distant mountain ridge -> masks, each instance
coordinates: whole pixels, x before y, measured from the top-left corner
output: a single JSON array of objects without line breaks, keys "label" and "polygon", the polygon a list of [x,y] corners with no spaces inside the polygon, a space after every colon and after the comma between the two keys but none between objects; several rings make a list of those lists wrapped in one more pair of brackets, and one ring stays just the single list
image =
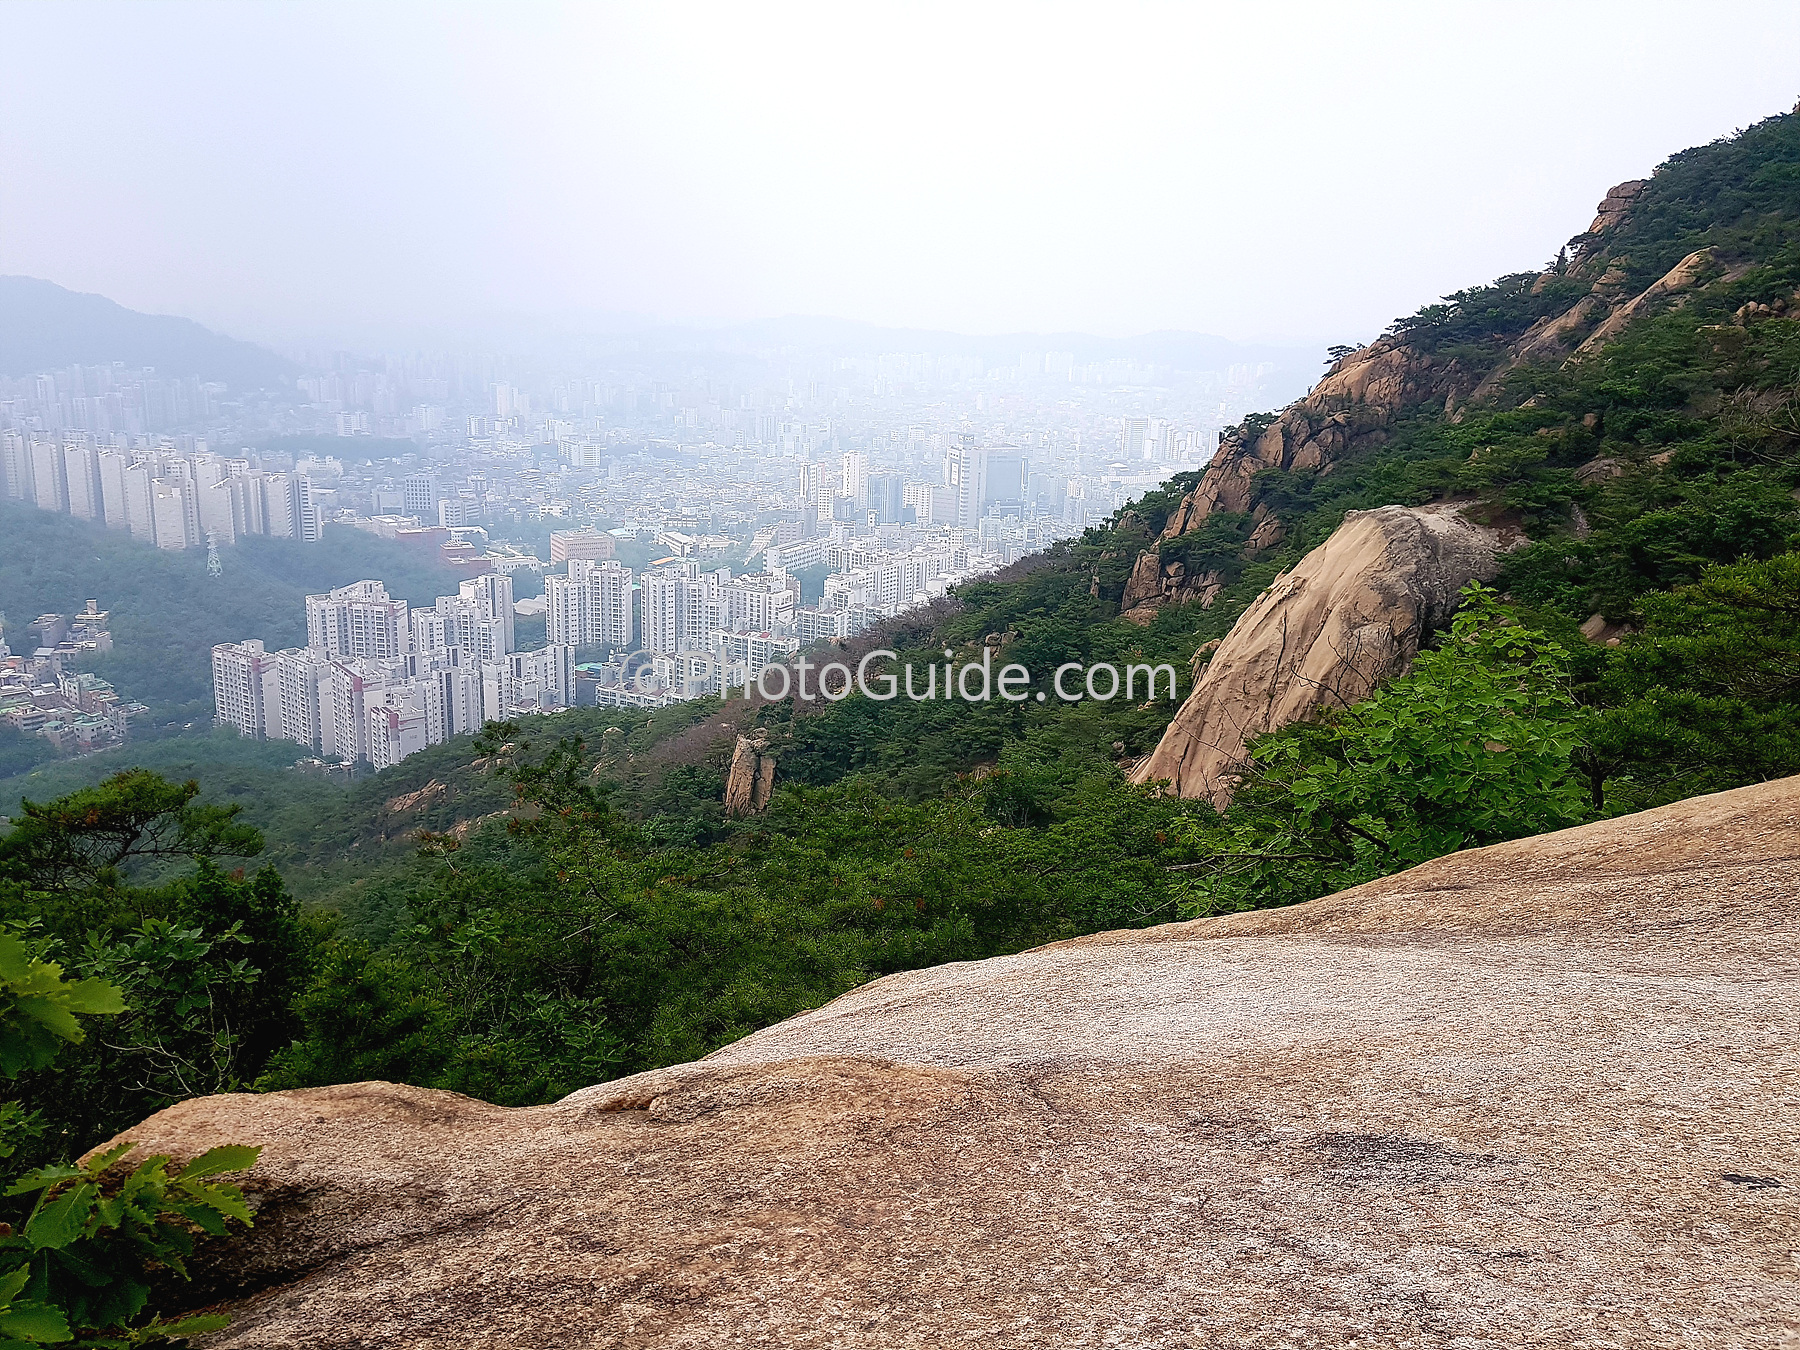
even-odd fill
[{"label": "distant mountain ridge", "polygon": [[100,295],[75,292],[39,278],[0,275],[0,376],[17,377],[74,366],[122,362],[129,367],[154,367],[161,375],[219,381],[234,389],[266,387],[291,374],[297,367],[267,348],[218,334],[189,319],[131,311]]}]

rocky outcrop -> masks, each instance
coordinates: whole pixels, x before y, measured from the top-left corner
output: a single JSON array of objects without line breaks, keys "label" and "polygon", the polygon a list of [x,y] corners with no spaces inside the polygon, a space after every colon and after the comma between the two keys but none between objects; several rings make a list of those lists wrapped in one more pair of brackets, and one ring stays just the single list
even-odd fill
[{"label": "rocky outcrop", "polygon": [[1223,575],[1214,569],[1191,575],[1181,560],[1163,563],[1155,550],[1148,550],[1138,555],[1121,600],[1122,617],[1133,623],[1146,624],[1154,619],[1158,607],[1195,601],[1208,608],[1223,588]]},{"label": "rocky outcrop", "polygon": [[1800,1327],[1800,1134],[1792,1127],[1800,1067],[1800,780],[1790,779],[1456,856],[1304,906],[1076,940],[1022,955],[888,976],[694,1063],[587,1089],[556,1105],[515,1111],[390,1083],[199,1099],[158,1114],[126,1137],[183,1158],[228,1140],[263,1146],[246,1186],[260,1214],[247,1240],[202,1250],[195,1289],[235,1314],[211,1350],[781,1346],[942,1347],[1604,1346],[1696,1350],[1785,1345]]},{"label": "rocky outcrop", "polygon": [[1306,397],[1259,429],[1254,421],[1224,433],[1219,449],[1195,488],[1186,494],[1166,523],[1163,538],[1174,538],[1198,528],[1214,511],[1243,512],[1251,509],[1251,481],[1256,473],[1272,468],[1329,470],[1335,462],[1360,449],[1385,441],[1390,422],[1402,411],[1418,404],[1454,402],[1474,388],[1478,378],[1453,359],[1445,360],[1423,352],[1398,337],[1387,337],[1340,359]]},{"label": "rocky outcrop", "polygon": [[778,759],[770,752],[767,738],[759,734],[752,736],[739,735],[736,739],[733,756],[728,771],[723,802],[725,815],[730,818],[742,818],[764,811],[772,797]]},{"label": "rocky outcrop", "polygon": [[1610,189],[1597,208],[1597,213],[1587,232],[1589,249],[1606,233],[1623,220],[1636,198],[1647,185],[1649,180],[1628,180]]},{"label": "rocky outcrop", "polygon": [[[1252,501],[1254,475],[1270,469],[1309,469],[1328,474],[1339,461],[1386,442],[1390,425],[1402,412],[1424,403],[1455,407],[1470,397],[1481,377],[1454,358],[1441,358],[1412,346],[1404,337],[1390,336],[1340,358],[1306,397],[1266,423],[1255,418],[1222,434],[1219,448],[1196,486],[1184,496],[1168,519],[1160,538],[1170,541],[1198,529],[1216,512],[1255,512],[1255,526],[1245,545],[1246,557],[1277,547],[1286,535],[1286,524]],[[1154,548],[1140,554],[1121,604],[1122,611],[1142,611],[1135,618],[1146,623],[1157,606],[1193,597],[1180,591],[1171,594],[1156,571],[1163,566]]]},{"label": "rocky outcrop", "polygon": [[[1456,359],[1420,350],[1404,334],[1390,335],[1341,358],[1307,396],[1268,423],[1256,418],[1227,432],[1201,479],[1171,513],[1161,537],[1171,540],[1200,527],[1213,513],[1251,510],[1253,476],[1267,469],[1309,469],[1328,474],[1337,462],[1383,443],[1394,420],[1405,411],[1440,406],[1448,413],[1490,397],[1514,369],[1527,364],[1561,364],[1599,349],[1634,319],[1702,281],[1711,262],[1711,250],[1693,252],[1640,295],[1626,295],[1626,272],[1607,263],[1605,240],[1625,218],[1647,180],[1633,180],[1612,188],[1602,201],[1567,276],[1589,283],[1589,290],[1565,311],[1539,319],[1487,368],[1475,371]],[[1282,522],[1263,520],[1246,549],[1251,553],[1280,543]],[[1147,608],[1145,622],[1162,600],[1154,586],[1128,593],[1121,609]],[[1553,269],[1537,278],[1536,292],[1566,275]]]},{"label": "rocky outcrop", "polygon": [[383,810],[390,815],[406,814],[434,804],[444,798],[448,792],[448,785],[435,778],[428,781],[425,786],[409,793],[399,794],[389,799],[384,805]]},{"label": "rocky outcrop", "polygon": [[1713,251],[1709,248],[1690,253],[1665,275],[1637,296],[1613,309],[1576,350],[1575,357],[1589,355],[1614,338],[1634,319],[1645,313],[1663,299],[1692,288],[1705,274],[1711,264]]},{"label": "rocky outcrop", "polygon": [[1259,597],[1233,625],[1151,755],[1131,773],[1136,783],[1166,780],[1179,796],[1208,798],[1221,807],[1229,798],[1248,737],[1309,717],[1320,706],[1347,706],[1367,696],[1380,680],[1407,667],[1425,634],[1445,624],[1467,582],[1494,576],[1501,541],[1495,533],[1468,522],[1453,509],[1388,507],[1349,513],[1336,531]]},{"label": "rocky outcrop", "polygon": [[1163,592],[1163,566],[1156,550],[1148,550],[1139,554],[1124,589],[1120,603],[1122,611],[1130,611],[1150,600],[1160,600]]}]

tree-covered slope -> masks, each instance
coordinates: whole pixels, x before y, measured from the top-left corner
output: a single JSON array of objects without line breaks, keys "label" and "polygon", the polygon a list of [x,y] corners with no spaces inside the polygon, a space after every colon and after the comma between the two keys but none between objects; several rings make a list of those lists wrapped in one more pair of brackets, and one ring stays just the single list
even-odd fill
[{"label": "tree-covered slope", "polygon": [[305,644],[304,596],[367,577],[384,579],[391,594],[415,604],[429,604],[437,594],[454,593],[460,575],[408,546],[345,527],[330,526],[321,545],[249,536],[223,553],[224,571],[217,579],[208,575],[205,550],[166,551],[89,522],[15,503],[0,503],[0,606],[13,639],[38,613],[77,611],[89,597],[110,611],[114,650],[96,663],[95,670],[116,685],[122,698],[151,706],[150,726],[163,733],[190,723],[205,729],[212,721],[210,648],[217,643],[260,637],[271,650]]}]

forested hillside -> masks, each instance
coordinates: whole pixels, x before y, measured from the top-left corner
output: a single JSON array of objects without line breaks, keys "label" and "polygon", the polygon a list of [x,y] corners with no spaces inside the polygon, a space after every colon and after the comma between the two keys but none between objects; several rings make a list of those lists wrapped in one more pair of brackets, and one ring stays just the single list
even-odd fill
[{"label": "forested hillside", "polygon": [[166,551],[84,520],[0,501],[0,605],[14,639],[38,613],[74,611],[92,597],[110,612],[114,649],[93,668],[117,687],[123,699],[143,702],[153,710],[139,735],[160,735],[186,727],[208,729],[213,718],[210,648],[217,643],[260,637],[271,650],[305,644],[304,596],[367,577],[384,579],[392,596],[428,606],[437,594],[454,593],[460,575],[415,549],[343,526],[328,526],[321,545],[249,535],[222,553],[223,574],[209,577],[206,550]]},{"label": "forested hillside", "polygon": [[[1525,536],[1492,589],[1471,591],[1454,629],[1363,705],[1256,739],[1243,790],[1224,814],[1125,780],[1174,715],[1176,700],[702,702],[649,712],[579,710],[435,747],[349,787],[307,780],[279,766],[280,749],[210,741],[205,752],[242,765],[226,788],[198,767],[200,798],[176,801],[151,779],[121,779],[36,813],[0,847],[0,905],[66,961],[148,991],[171,926],[214,937],[237,922],[258,975],[216,973],[258,1012],[229,1056],[161,993],[143,995],[126,1050],[91,1051],[82,1081],[118,1081],[116,1056],[180,1041],[199,1073],[181,1091],[386,1078],[452,1088],[506,1104],[543,1101],[601,1078],[688,1059],[889,971],[1003,953],[1079,933],[1307,899],[1444,853],[1800,770],[1800,143],[1800,116],[1783,116],[1677,157],[1623,193],[1544,270],[1456,293],[1337,360],[1305,402],[1237,427],[1205,473],[1186,474],[1097,529],[850,644],[843,660],[882,645],[918,662],[974,659],[989,644],[1045,680],[1063,662],[1169,662],[1188,674],[1257,594],[1358,508],[1444,502]],[[116,541],[31,512],[9,512],[4,527],[45,531],[0,560],[0,593],[59,608],[96,593],[115,611],[121,655],[156,638],[121,621],[164,590],[180,595],[193,634],[165,638],[168,669],[187,670],[217,636],[295,640],[250,615],[298,615],[298,594],[366,571],[414,598],[441,584],[334,550],[235,555],[233,574],[209,584],[197,556],[132,554],[139,578],[122,594],[103,549],[72,559],[73,543]],[[180,1094],[167,1080],[79,1099],[44,1076],[28,1102],[67,1139],[93,1139]],[[728,821],[720,803],[735,738],[755,730],[778,760],[777,793],[767,813]],[[184,846],[75,867],[119,815],[153,820]],[[218,853],[225,823],[233,853],[275,865],[257,878],[168,857]],[[156,747],[153,766],[181,780],[186,740]],[[184,675],[162,697],[199,706],[200,688]],[[233,797],[248,809],[224,822],[195,812]]]}]

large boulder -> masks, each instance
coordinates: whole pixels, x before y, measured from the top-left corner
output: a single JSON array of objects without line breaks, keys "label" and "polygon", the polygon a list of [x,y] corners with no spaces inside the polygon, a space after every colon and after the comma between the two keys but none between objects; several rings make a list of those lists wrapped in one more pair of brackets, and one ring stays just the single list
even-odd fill
[{"label": "large boulder", "polygon": [[1800,778],[1459,855],[1304,906],[1076,940],[1016,956],[889,976],[693,1063],[588,1089],[552,1106],[515,1110],[387,1083],[199,1099],[160,1113],[124,1137],[183,1158],[230,1140],[264,1147],[247,1187],[261,1210],[249,1238],[203,1251],[197,1294],[222,1300],[237,1320],[205,1345],[247,1347],[928,1346],[1775,1346],[1799,1329],[1800,1075]]},{"label": "large boulder", "polygon": [[1165,781],[1181,797],[1206,797],[1221,807],[1229,798],[1248,737],[1309,717],[1320,706],[1347,706],[1367,696],[1379,681],[1407,667],[1425,635],[1446,624],[1466,583],[1494,576],[1502,540],[1496,532],[1471,523],[1451,507],[1387,507],[1348,513],[1337,530],[1269,588],[1241,615],[1217,650],[1153,752],[1132,771],[1133,782]]},{"label": "large boulder", "polygon": [[752,736],[739,735],[736,739],[733,756],[728,769],[723,801],[724,814],[731,818],[742,818],[759,813],[766,808],[772,798],[778,759],[770,751],[766,736],[760,732]]}]

